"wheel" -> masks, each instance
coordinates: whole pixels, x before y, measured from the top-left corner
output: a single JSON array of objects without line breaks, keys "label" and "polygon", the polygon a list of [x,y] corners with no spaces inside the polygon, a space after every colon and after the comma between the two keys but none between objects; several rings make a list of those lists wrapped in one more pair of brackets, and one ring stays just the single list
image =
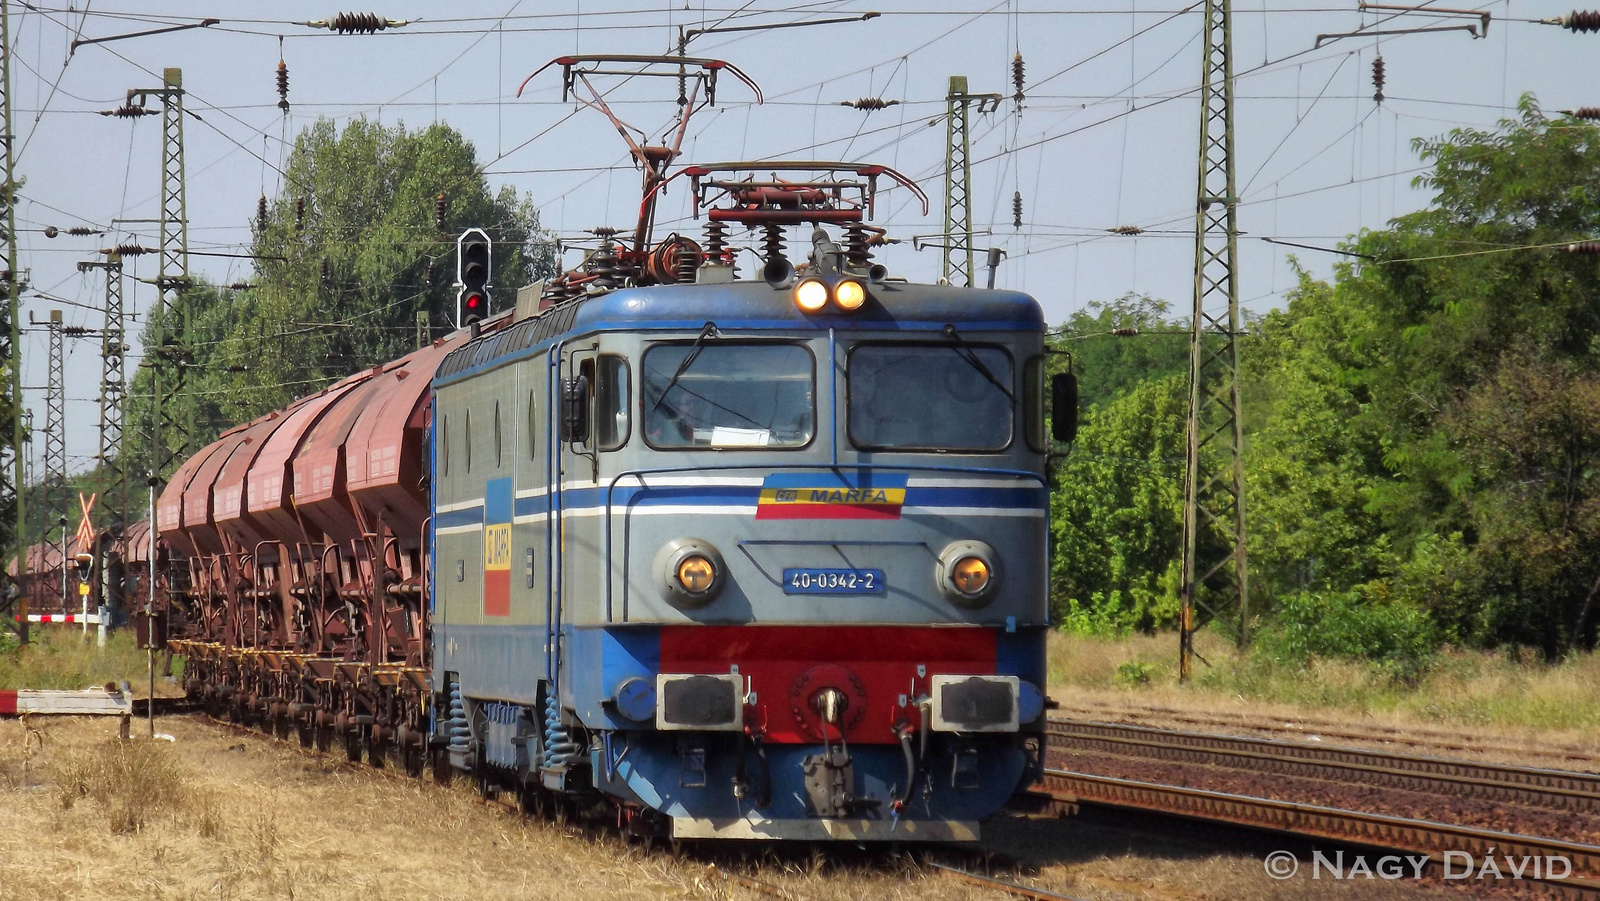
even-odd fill
[{"label": "wheel", "polygon": [[400,751],[403,768],[407,776],[414,778],[421,778],[424,768],[424,749],[415,743],[402,746]]},{"label": "wheel", "polygon": [[455,769],[450,765],[448,753],[441,748],[436,748],[431,751],[433,780],[437,785],[449,785],[455,777]]}]

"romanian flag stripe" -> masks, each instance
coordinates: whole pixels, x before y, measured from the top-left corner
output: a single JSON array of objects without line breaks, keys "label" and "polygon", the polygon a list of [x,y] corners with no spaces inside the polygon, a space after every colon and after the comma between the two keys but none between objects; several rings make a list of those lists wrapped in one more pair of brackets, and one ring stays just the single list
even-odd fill
[{"label": "romanian flag stripe", "polygon": [[834,519],[899,519],[905,502],[907,477],[903,475],[868,474],[854,477],[843,476],[819,477],[813,474],[776,474],[765,479],[758,498],[756,514],[757,520]]}]

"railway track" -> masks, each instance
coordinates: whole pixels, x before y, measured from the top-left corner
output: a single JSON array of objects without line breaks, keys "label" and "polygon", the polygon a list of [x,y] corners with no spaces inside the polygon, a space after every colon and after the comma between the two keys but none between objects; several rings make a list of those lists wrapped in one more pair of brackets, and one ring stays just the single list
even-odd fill
[{"label": "railway track", "polygon": [[1431,866],[1440,866],[1447,852],[1462,852],[1479,861],[1492,854],[1501,857],[1564,857],[1571,862],[1571,876],[1523,880],[1560,897],[1590,901],[1600,900],[1600,847],[1433,822],[1168,785],[1160,785],[1047,768],[1042,786],[1044,794],[1055,803],[1130,809],[1184,818],[1429,856]]},{"label": "railway track", "polygon": [[1461,733],[1414,727],[1402,728],[1375,724],[1354,729],[1349,723],[1296,715],[1292,722],[1258,716],[1243,717],[1214,715],[1156,705],[1128,706],[1088,701],[1076,703],[1061,720],[1091,718],[1104,721],[1152,720],[1198,727],[1256,731],[1277,735],[1288,733],[1354,741],[1409,745],[1442,751],[1487,752],[1516,757],[1536,756],[1574,762],[1600,768],[1600,751],[1592,747],[1545,743],[1535,747],[1522,747],[1475,738],[1469,739]]},{"label": "railway track", "polygon": [[1437,757],[1407,755],[1353,748],[1173,730],[1124,724],[1055,719],[1048,724],[1048,739],[1051,749],[1077,749],[1189,763],[1217,765],[1285,776],[1316,778],[1587,813],[1600,812],[1600,774],[1491,764]]}]

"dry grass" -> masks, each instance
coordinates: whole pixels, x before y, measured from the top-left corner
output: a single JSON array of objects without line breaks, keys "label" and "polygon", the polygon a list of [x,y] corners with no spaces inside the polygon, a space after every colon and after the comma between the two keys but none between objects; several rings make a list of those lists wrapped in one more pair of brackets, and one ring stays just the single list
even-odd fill
[{"label": "dry grass", "polygon": [[[238,736],[195,718],[166,718],[157,725],[177,741],[115,743],[115,721],[84,718],[45,722],[44,750],[34,755],[32,780],[0,779],[0,899],[112,901],[411,899],[482,901],[525,898],[696,899],[711,901],[766,897],[718,872],[750,875],[796,899],[907,901],[1004,898],[994,892],[945,878],[885,850],[774,846],[697,849],[679,858],[627,844],[609,832],[584,832],[513,816],[478,802],[466,786],[446,788],[307,756],[267,739]],[[1263,879],[1257,852],[1208,847],[1165,835],[1146,835],[1090,822],[1003,819],[990,826],[993,847],[1027,854],[1043,865],[1030,879],[1096,901],[1153,897],[1189,899],[1325,897],[1326,885],[1276,886]],[[24,733],[19,720],[0,720],[0,761],[20,760]],[[1432,890],[1422,886],[1381,887],[1389,898],[1426,898]],[[119,811],[140,798],[147,809],[137,823]]]},{"label": "dry grass", "polygon": [[[31,644],[25,649],[13,649],[0,655],[0,689],[85,689],[128,680],[139,697],[147,693],[147,654],[136,647],[132,630],[121,630],[109,636],[105,648],[96,647],[93,630],[86,640],[76,626],[45,626],[31,629]],[[158,657],[157,694],[179,690],[161,679],[161,661]],[[181,659],[174,662],[174,675],[181,675]]]},{"label": "dry grass", "polygon": [[1407,727],[1438,727],[1510,741],[1563,743],[1600,749],[1600,655],[1583,655],[1560,664],[1547,665],[1495,653],[1455,650],[1443,651],[1415,685],[1399,684],[1379,669],[1358,661],[1316,659],[1304,666],[1288,665],[1256,652],[1241,653],[1217,635],[1197,634],[1197,650],[1210,664],[1196,663],[1196,677],[1189,687],[1177,683],[1176,635],[1136,636],[1113,640],[1053,633],[1049,642],[1051,694],[1069,707],[1086,700],[1175,707],[1292,719],[1310,714]]}]

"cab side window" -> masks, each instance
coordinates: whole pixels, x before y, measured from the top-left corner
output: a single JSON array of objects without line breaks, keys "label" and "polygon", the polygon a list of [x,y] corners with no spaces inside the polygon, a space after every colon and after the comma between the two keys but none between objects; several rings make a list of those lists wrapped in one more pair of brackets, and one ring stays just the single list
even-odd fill
[{"label": "cab side window", "polygon": [[630,429],[630,370],[626,358],[614,355],[603,355],[598,357],[590,383],[592,387],[592,403],[593,443],[596,450],[607,451],[619,449],[628,442]]}]

